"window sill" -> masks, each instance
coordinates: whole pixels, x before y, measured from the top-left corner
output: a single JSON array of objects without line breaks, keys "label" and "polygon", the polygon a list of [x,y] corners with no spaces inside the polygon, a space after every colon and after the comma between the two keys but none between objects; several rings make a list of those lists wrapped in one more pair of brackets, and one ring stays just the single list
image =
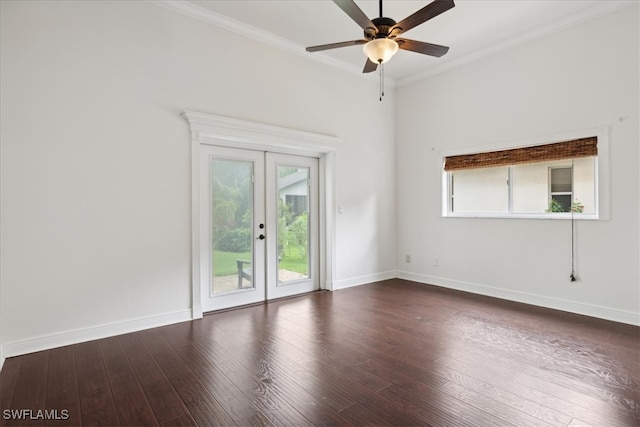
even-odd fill
[{"label": "window sill", "polygon": [[464,214],[460,213],[450,213],[442,215],[443,218],[476,218],[499,219],[529,219],[552,220],[571,220],[572,218],[575,220],[601,220],[597,214],[574,214],[573,216],[569,213],[556,213],[534,214],[509,214],[489,213],[485,214],[475,213]]}]

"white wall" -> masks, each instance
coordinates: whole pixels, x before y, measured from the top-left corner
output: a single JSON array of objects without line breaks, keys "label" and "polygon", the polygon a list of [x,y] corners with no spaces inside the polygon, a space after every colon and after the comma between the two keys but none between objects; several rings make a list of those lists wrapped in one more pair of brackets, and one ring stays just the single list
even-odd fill
[{"label": "white wall", "polygon": [[389,90],[385,102],[378,102],[376,83],[223,31],[146,2],[5,2],[1,3],[0,64],[2,177],[1,188],[1,334],[5,356],[189,317],[191,248],[190,139],[188,123],[179,114],[186,109],[337,136],[343,141],[337,154],[336,196],[345,213],[337,216],[337,287],[392,275],[395,269],[394,92]]},{"label": "white wall", "polygon": [[[638,268],[639,252],[639,178],[637,165],[639,133],[639,57],[638,10],[635,6],[436,76],[426,81],[399,88],[397,92],[398,266],[401,277],[633,323],[639,323],[640,297]],[[610,125],[610,220],[582,221],[577,224],[577,282],[571,284],[570,221],[556,220],[441,218],[441,167],[438,156],[442,152],[583,130],[604,125]],[[405,254],[412,254],[412,264],[405,263]]]}]

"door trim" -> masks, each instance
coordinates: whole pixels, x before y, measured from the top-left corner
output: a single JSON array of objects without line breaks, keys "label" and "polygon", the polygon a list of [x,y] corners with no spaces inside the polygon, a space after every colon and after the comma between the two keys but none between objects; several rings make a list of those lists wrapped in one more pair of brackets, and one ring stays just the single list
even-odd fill
[{"label": "door trim", "polygon": [[190,111],[186,111],[182,114],[189,123],[191,132],[192,205],[192,296],[191,307],[192,319],[202,318],[203,312],[201,297],[200,258],[200,145],[210,145],[313,157],[319,158],[319,207],[320,289],[334,290],[335,266],[335,175],[336,152],[341,141],[337,137],[220,116]]}]

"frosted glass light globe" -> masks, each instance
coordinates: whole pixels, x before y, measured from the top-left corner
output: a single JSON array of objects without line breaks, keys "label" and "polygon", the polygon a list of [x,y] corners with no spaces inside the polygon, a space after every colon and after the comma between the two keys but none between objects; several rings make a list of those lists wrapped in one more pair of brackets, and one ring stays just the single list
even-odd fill
[{"label": "frosted glass light globe", "polygon": [[385,38],[378,38],[370,41],[364,45],[363,50],[365,54],[372,63],[381,64],[387,62],[399,49],[398,43],[391,39]]}]

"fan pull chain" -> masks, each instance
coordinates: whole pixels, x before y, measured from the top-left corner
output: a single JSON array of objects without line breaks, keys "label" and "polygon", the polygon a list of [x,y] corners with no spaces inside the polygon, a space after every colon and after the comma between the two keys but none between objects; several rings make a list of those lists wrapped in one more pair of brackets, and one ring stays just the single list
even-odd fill
[{"label": "fan pull chain", "polygon": [[380,67],[380,95],[379,100],[381,103],[383,96],[384,98],[384,66],[381,62]]}]

